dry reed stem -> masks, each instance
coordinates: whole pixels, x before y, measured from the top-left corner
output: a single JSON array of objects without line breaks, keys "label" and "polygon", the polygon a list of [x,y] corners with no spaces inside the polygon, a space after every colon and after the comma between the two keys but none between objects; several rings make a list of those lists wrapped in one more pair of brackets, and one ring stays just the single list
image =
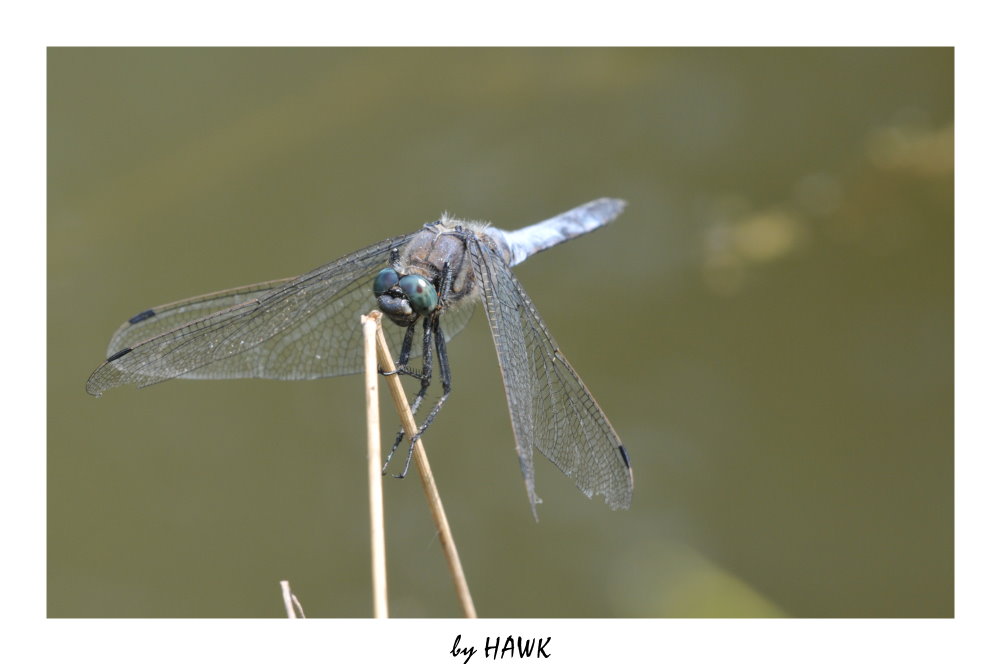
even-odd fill
[{"label": "dry reed stem", "polygon": [[304,611],[296,596],[291,592],[289,580],[281,580],[280,584],[283,600],[286,610],[287,617],[291,619],[300,618],[305,618]]},{"label": "dry reed stem", "polygon": [[377,332],[380,332],[378,320],[370,314],[361,317],[364,339],[365,396],[367,420],[367,462],[369,493],[370,533],[372,577],[373,613],[375,618],[388,618],[386,561],[380,442],[381,437],[380,433],[376,347]]}]

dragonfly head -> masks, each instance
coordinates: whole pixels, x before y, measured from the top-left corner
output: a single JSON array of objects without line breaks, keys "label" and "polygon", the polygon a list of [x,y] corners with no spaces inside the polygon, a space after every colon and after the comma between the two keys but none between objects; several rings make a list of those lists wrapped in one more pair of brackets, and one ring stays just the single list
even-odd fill
[{"label": "dragonfly head", "polygon": [[421,316],[426,315],[433,311],[438,305],[438,294],[432,283],[424,277],[414,274],[402,276],[391,268],[384,268],[375,276],[373,290],[380,310],[384,313],[395,323],[401,326],[409,326]]}]

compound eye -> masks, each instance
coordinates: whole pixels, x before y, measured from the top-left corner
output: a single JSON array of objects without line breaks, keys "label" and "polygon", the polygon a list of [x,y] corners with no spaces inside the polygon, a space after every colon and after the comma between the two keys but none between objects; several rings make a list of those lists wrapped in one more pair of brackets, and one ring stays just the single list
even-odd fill
[{"label": "compound eye", "polygon": [[383,268],[376,276],[373,283],[373,288],[375,296],[381,296],[394,286],[400,282],[399,277],[395,270],[388,268]]},{"label": "compound eye", "polygon": [[426,279],[418,275],[406,275],[398,283],[400,288],[404,293],[409,301],[415,313],[425,315],[436,309],[438,302],[438,296],[432,284]]}]

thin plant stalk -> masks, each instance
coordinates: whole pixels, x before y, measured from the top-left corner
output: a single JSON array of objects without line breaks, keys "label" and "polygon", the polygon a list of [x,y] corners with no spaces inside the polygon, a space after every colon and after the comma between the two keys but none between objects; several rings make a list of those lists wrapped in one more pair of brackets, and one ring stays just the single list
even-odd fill
[{"label": "thin plant stalk", "polygon": [[281,579],[280,584],[283,600],[286,610],[287,617],[291,619],[302,618],[306,618],[303,609],[296,596],[292,593],[289,581]]},{"label": "thin plant stalk", "polygon": [[361,318],[364,342],[365,384],[365,396],[367,420],[367,466],[368,474],[373,606],[373,614],[375,618],[388,618],[387,583],[384,518],[380,444],[380,425],[378,407],[378,389],[376,347],[377,332],[380,332],[378,320],[370,314]]}]

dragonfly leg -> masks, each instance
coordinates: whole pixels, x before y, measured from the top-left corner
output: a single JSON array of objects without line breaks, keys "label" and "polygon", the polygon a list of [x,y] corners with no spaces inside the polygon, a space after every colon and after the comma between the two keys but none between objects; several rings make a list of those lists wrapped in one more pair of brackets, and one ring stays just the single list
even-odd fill
[{"label": "dragonfly leg", "polygon": [[[398,367],[396,371],[419,378],[421,385],[410,407],[411,413],[416,414],[431,383],[434,347],[432,344],[436,322],[436,315],[432,324],[431,317],[425,317],[424,321],[423,346],[423,365],[422,370],[419,374],[410,370],[401,371]],[[400,429],[397,434],[383,467],[383,474],[386,474],[389,463],[405,435],[405,429]],[[409,467],[409,457],[412,453],[412,442],[406,465],[401,474],[393,476],[399,478],[404,477]],[[419,430],[417,437],[422,433],[426,426]],[[409,346],[406,350],[408,360]],[[404,338],[404,346],[408,345]],[[405,359],[401,354],[401,362]]]},{"label": "dragonfly leg", "polygon": [[450,364],[448,360],[446,346],[445,337],[438,324],[437,320],[435,320],[434,329],[434,339],[438,360],[442,386],[442,394],[438,401],[428,414],[423,424],[418,430],[418,436],[429,427],[434,418],[440,410],[450,394],[451,388],[451,379]]},{"label": "dragonfly leg", "polygon": [[[434,340],[441,374],[442,394],[421,425],[414,436],[410,439],[410,443],[406,461],[402,473],[396,477],[405,477],[410,465],[416,441],[430,425],[444,404],[450,394],[451,388],[451,381],[450,366],[448,360],[444,335],[440,329],[437,317],[435,317],[433,325]],[[399,439],[396,444],[398,447]]]},{"label": "dragonfly leg", "polygon": [[409,375],[414,375],[407,367],[415,329],[415,322],[408,326],[405,332],[401,346],[399,359],[394,369],[388,371],[379,369],[379,373],[384,376],[400,374]]}]

